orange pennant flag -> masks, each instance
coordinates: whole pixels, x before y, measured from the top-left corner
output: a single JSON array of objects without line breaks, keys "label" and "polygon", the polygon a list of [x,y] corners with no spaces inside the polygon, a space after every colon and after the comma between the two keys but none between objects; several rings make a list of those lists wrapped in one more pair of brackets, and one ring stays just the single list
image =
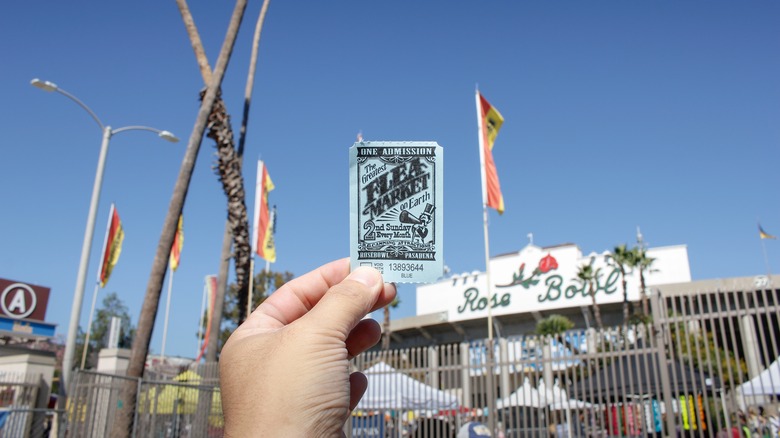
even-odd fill
[{"label": "orange pennant flag", "polygon": [[502,115],[477,91],[478,115],[479,119],[481,151],[483,160],[484,174],[483,193],[487,192],[484,198],[487,206],[496,210],[501,214],[504,212],[504,202],[496,167],[494,161],[492,151],[498,132],[504,121]]},{"label": "orange pennant flag", "polygon": [[111,207],[104,245],[100,274],[100,286],[104,288],[108,281],[113,269],[117,262],[121,253],[121,249],[124,237],[124,233],[119,215],[113,203]]},{"label": "orange pennant flag", "polygon": [[183,247],[183,242],[184,238],[183,231],[183,217],[181,214],[178,221],[177,230],[174,239],[169,258],[170,267],[172,271],[176,271],[180,263],[181,252]]},{"label": "orange pennant flag", "polygon": [[254,229],[253,247],[258,255],[264,259],[272,263],[276,261],[276,255],[275,244],[273,236],[273,225],[270,211],[268,203],[268,195],[275,187],[268,172],[267,168],[262,161],[258,161],[257,180],[253,223]]}]

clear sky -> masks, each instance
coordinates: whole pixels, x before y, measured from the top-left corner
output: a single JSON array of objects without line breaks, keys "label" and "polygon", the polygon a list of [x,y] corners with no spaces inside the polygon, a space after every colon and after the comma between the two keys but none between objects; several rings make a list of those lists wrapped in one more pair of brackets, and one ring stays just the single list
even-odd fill
[{"label": "clear sky", "polygon": [[[493,150],[507,207],[503,216],[490,212],[491,255],[516,251],[527,245],[529,232],[540,247],[572,242],[588,253],[634,243],[637,225],[650,246],[686,244],[694,279],[760,275],[767,271],[756,221],[769,233],[780,234],[780,205],[776,190],[780,181],[780,2],[772,1],[442,1],[273,1],[269,10],[262,38],[247,143],[245,173],[250,213],[254,194],[256,159],[262,156],[277,187],[270,199],[278,208],[276,269],[300,274],[349,253],[348,150],[360,130],[367,140],[435,140],[445,148],[445,261],[454,273],[485,269],[474,91],[477,86],[506,119]],[[47,321],[58,324],[57,335],[66,334],[101,134],[86,112],[61,95],[44,92],[29,85],[33,77],[53,81],[88,105],[110,126],[146,125],[173,132],[184,140],[174,146],[146,132],[123,132],[112,138],[101,198],[81,322],[85,328],[110,204],[115,201],[126,231],[122,255],[105,291],[116,291],[137,321],[154,254],[186,144],[194,124],[203,84],[175,1],[44,1],[7,4],[0,15],[0,120],[2,168],[0,184],[0,277],[51,287]],[[227,202],[213,170],[214,142],[204,139],[185,207],[185,241],[180,269],[175,274],[167,354],[194,356],[204,276],[217,272]],[[262,2],[249,5],[222,91],[236,127],[240,121],[253,29]],[[231,2],[189,2],[213,66],[232,10]],[[414,287],[403,286],[397,317],[415,314]],[[780,272],[780,241],[764,241],[771,271]],[[151,349],[160,352],[164,293]]]}]

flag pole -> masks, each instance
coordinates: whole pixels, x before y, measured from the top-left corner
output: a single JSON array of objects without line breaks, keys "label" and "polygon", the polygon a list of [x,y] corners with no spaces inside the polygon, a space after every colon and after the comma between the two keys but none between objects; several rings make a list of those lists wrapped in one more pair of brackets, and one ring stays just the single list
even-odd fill
[{"label": "flag pole", "polygon": [[258,204],[262,199],[262,193],[264,181],[260,181],[263,177],[263,170],[264,164],[262,160],[258,159],[255,190],[255,198],[253,211],[252,234],[252,239],[250,243],[250,252],[251,256],[250,261],[250,275],[247,305],[247,319],[252,312],[252,308],[254,281],[255,251],[257,247],[258,231],[258,223],[260,207]]},{"label": "flag pole", "polygon": [[174,278],[174,271],[169,263],[169,277],[167,294],[166,301],[166,306],[164,322],[162,338],[162,343],[160,355],[164,361],[165,355],[166,343],[168,327],[169,319],[169,314],[172,291],[172,286]]},{"label": "flag pole", "polygon": [[204,282],[204,285],[202,295],[201,309],[199,314],[198,323],[198,339],[196,351],[196,357],[201,349],[201,345],[203,341],[203,320],[202,320],[205,309],[206,298],[207,292],[207,282]]},{"label": "flag pole", "polygon": [[[276,221],[276,207],[275,204],[273,210],[269,211],[269,219],[272,237],[275,233]],[[270,274],[270,266],[271,262],[266,259],[265,267],[266,279],[265,292],[267,297],[270,287],[271,279],[268,275]]]},{"label": "flag pole", "polygon": [[84,347],[83,345],[81,364],[80,369],[84,370],[85,366],[87,353],[89,347],[89,343],[91,334],[91,326],[93,321],[93,317],[95,309],[97,296],[99,290],[100,282],[96,282],[93,294],[89,319],[85,336]]},{"label": "flag pole", "polygon": [[768,284],[766,285],[771,286],[772,284],[772,280],[771,271],[768,259],[764,238],[760,238],[761,243],[763,252],[764,259],[767,271],[767,276]]},{"label": "flag pole", "polygon": [[484,150],[485,146],[484,132],[482,110],[480,100],[480,95],[477,88],[475,95],[478,124],[478,128],[480,167],[482,191],[483,225],[485,256],[487,291],[488,301],[487,308],[488,338],[492,344],[493,336],[492,305],[492,295],[490,271],[489,244],[488,218],[487,201],[487,191]]},{"label": "flag pole", "polygon": [[96,302],[97,295],[101,281],[101,276],[105,259],[106,249],[112,221],[115,208],[115,204],[112,203],[110,207],[109,217],[104,238],[104,241],[101,253],[101,257],[98,271],[97,272],[96,285],[93,294],[89,319],[85,336],[85,340],[82,353],[81,365],[80,369],[84,370],[91,332],[91,328]]},{"label": "flag pole", "polygon": [[250,277],[248,285],[249,288],[248,292],[247,313],[247,318],[252,312],[253,291],[254,287],[254,270],[255,258],[253,249],[252,247],[251,253],[252,255],[250,259]]},{"label": "flag pole", "polygon": [[480,100],[480,94],[477,87],[475,94],[476,107],[477,111],[480,163],[480,167],[482,187],[483,225],[485,249],[485,264],[486,268],[485,273],[488,299],[487,308],[488,337],[487,348],[487,358],[486,375],[488,378],[487,383],[488,426],[491,433],[495,433],[496,429],[495,406],[495,386],[493,381],[494,375],[494,371],[495,353],[493,343],[492,295],[490,269],[489,244],[488,219],[487,202],[488,202],[485,162],[485,144],[482,108]]}]

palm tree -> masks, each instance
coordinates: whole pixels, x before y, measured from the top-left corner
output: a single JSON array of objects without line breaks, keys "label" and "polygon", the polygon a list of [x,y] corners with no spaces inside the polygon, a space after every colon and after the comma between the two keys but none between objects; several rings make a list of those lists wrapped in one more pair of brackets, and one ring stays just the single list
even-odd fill
[{"label": "palm tree", "polygon": [[593,260],[592,259],[590,264],[582,265],[579,267],[575,278],[583,284],[583,287],[588,287],[588,292],[592,299],[592,307],[593,315],[599,330],[604,330],[599,307],[596,300],[595,292],[595,284],[600,275],[601,268],[594,269],[592,264]]},{"label": "palm tree", "polygon": [[121,407],[117,412],[110,436],[116,438],[130,436],[137,398],[137,387],[136,380],[142,376],[150,342],[164,279],[167,270],[170,248],[172,247],[178,223],[178,219],[181,214],[209,115],[215,102],[230,59],[237,34],[247,4],[247,0],[237,0],[225,38],[213,74],[213,78],[204,94],[180,169],[171,199],[156,252],[146,290],[128,364],[127,379],[121,388],[120,398],[123,402]]},{"label": "palm tree", "polygon": [[[248,286],[250,274],[251,247],[242,168],[242,162],[248,116],[254,80],[258,46],[263,23],[270,0],[265,0],[256,26],[245,94],[244,110],[238,148],[234,144],[234,135],[223,99],[218,96],[208,120],[208,137],[215,141],[218,159],[216,169],[228,202],[228,214],[224,239],[232,239],[233,257],[240,304],[246,308],[249,291]],[[194,50],[204,83],[208,86],[211,80],[212,72],[196,27],[185,0],[177,0],[177,4]],[[220,276],[220,302],[224,301],[227,280],[226,276]],[[230,245],[223,245],[222,263],[227,264],[230,257]],[[246,317],[245,309],[239,309],[238,318],[239,325]],[[222,317],[215,318],[217,325]],[[209,352],[210,357],[214,349],[210,347]]]},{"label": "palm tree", "polygon": [[397,308],[400,303],[400,301],[397,296],[391,303],[384,307],[383,335],[382,340],[382,351],[385,352],[389,351],[391,335],[390,322],[390,308]]},{"label": "palm tree", "polygon": [[618,269],[621,275],[623,294],[623,324],[628,324],[630,316],[630,307],[628,299],[626,274],[628,269],[634,265],[634,251],[628,249],[626,244],[622,244],[615,247],[613,253],[607,256],[607,262]]},{"label": "palm tree", "polygon": [[564,345],[571,351],[577,353],[579,352],[579,348],[571,343],[564,335],[564,333],[574,328],[575,324],[568,318],[562,315],[553,314],[538,321],[535,329],[535,333],[540,336],[553,338],[560,343]]},{"label": "palm tree", "polygon": [[641,298],[642,302],[642,310],[646,319],[650,314],[648,298],[646,291],[646,287],[644,273],[657,272],[657,270],[652,268],[653,263],[657,259],[647,256],[646,250],[642,247],[632,247],[634,267],[638,268],[639,272]]},{"label": "palm tree", "polygon": [[[215,140],[219,158],[218,173],[228,200],[228,218],[225,225],[219,271],[217,292],[211,329],[212,333],[219,333],[223,316],[223,309],[227,288],[227,279],[232,248],[235,248],[235,266],[240,307],[235,324],[240,324],[246,317],[245,309],[248,297],[248,281],[250,274],[250,254],[249,229],[243,178],[241,173],[243,153],[246,136],[248,116],[254,80],[259,42],[262,28],[270,0],[264,0],[256,26],[245,92],[245,99],[241,130],[237,150],[233,146],[233,133],[223,101],[220,96],[209,118],[209,137]],[[185,0],[176,0],[181,15],[197,60],[204,83],[208,86],[211,81],[212,72],[192,16]],[[218,337],[210,337],[206,353],[206,362],[216,362],[218,346]]]},{"label": "palm tree", "polygon": [[564,333],[574,327],[574,323],[568,318],[561,315],[554,314],[538,321],[536,326],[535,333],[541,336],[556,336]]}]

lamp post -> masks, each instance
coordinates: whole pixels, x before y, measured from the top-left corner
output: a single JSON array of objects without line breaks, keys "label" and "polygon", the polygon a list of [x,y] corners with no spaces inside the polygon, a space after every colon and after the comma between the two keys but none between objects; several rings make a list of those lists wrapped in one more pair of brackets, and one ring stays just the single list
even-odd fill
[{"label": "lamp post", "polygon": [[79,105],[93,118],[100,128],[103,134],[94,184],[90,204],[82,248],[67,337],[62,367],[62,378],[60,384],[61,393],[67,395],[67,386],[70,382],[71,366],[75,352],[77,334],[84,292],[90,252],[93,238],[97,208],[99,201],[105,164],[110,140],[113,135],[126,131],[137,130],[154,132],[162,139],[174,143],[180,140],[169,131],[161,130],[145,126],[129,126],[113,129],[109,125],[104,125],[92,110],[76,97],[51,82],[41,80],[36,78],[31,81],[31,85],[49,92],[56,92],[65,96]]}]

